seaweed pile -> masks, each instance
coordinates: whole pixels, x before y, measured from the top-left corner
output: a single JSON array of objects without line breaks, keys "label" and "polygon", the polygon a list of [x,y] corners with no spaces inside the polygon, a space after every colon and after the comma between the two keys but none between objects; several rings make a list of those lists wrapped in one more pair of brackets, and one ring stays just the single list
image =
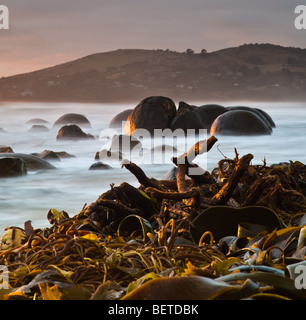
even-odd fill
[{"label": "seaweed pile", "polygon": [[250,153],[240,157],[237,151],[234,159],[225,158],[219,161],[217,168],[209,173],[192,162],[196,156],[211,149],[217,140],[213,135],[208,139],[197,143],[185,154],[171,159],[177,167],[177,180],[159,180],[148,178],[140,167],[130,161],[123,161],[122,165],[136,177],[140,184],[138,188],[124,182],[118,186],[111,185],[109,190],[98,197],[97,201],[84,207],[76,216],[71,217],[64,211],[50,209],[47,215],[51,227],[43,229],[34,229],[28,220],[24,228],[10,227],[3,236],[0,253],[0,264],[8,269],[8,283],[1,283],[0,299],[57,300],[145,300],[234,299],[269,299],[273,300],[306,299],[306,199],[306,166],[298,161],[271,166],[250,164],[253,157]]}]

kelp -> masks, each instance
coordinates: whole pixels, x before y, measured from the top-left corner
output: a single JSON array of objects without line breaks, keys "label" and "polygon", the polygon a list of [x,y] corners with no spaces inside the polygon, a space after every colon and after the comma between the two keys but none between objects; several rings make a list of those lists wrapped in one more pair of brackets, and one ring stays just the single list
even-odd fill
[{"label": "kelp", "polygon": [[138,188],[124,182],[117,186],[111,184],[109,190],[100,195],[94,203],[85,204],[78,214],[72,217],[66,212],[51,208],[46,215],[51,226],[43,229],[34,229],[28,220],[24,229],[14,227],[8,228],[2,237],[0,264],[6,266],[9,272],[9,286],[0,288],[0,298],[12,300],[132,300],[136,299],[211,300],[233,299],[274,300],[306,299],[305,289],[306,217],[306,166],[299,162],[290,162],[272,166],[251,164],[252,153],[240,157],[235,148],[235,159],[222,158],[211,173],[192,163],[196,156],[210,150],[217,140],[214,136],[192,146],[188,152],[171,160],[178,167],[177,180],[159,180],[147,177],[144,171],[134,163],[124,160],[122,166],[133,174],[140,184]]}]

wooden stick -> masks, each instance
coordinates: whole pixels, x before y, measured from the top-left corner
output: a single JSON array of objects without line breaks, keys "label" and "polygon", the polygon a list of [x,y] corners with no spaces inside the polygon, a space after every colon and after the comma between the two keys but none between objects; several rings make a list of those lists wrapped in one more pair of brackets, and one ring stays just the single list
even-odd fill
[{"label": "wooden stick", "polygon": [[218,193],[212,198],[211,203],[211,204],[216,205],[222,205],[227,203],[231,196],[239,181],[243,174],[247,169],[251,160],[253,159],[253,155],[251,154],[247,154],[240,159],[235,166],[235,167],[231,175],[228,180]]},{"label": "wooden stick", "polygon": [[134,163],[133,163],[128,160],[124,159],[122,162],[121,166],[126,168],[127,169],[136,177],[140,184],[141,184],[146,187],[152,187],[158,189],[162,189],[162,188],[157,180],[153,178],[148,178],[141,168]]}]

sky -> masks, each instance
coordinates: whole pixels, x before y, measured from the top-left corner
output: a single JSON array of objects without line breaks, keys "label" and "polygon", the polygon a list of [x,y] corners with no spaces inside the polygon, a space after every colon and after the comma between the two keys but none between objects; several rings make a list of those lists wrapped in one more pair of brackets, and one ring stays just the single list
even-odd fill
[{"label": "sky", "polygon": [[110,51],[120,49],[169,49],[174,51],[183,52],[188,48],[192,49],[197,53],[204,49],[210,52],[247,43],[269,43],[287,46],[306,48],[306,29],[296,30],[294,23],[297,16],[294,12],[296,6],[306,4],[306,0],[167,0],[0,0],[0,5],[6,5],[9,10],[9,30],[0,29],[0,77],[33,71],[77,59],[94,53]]}]

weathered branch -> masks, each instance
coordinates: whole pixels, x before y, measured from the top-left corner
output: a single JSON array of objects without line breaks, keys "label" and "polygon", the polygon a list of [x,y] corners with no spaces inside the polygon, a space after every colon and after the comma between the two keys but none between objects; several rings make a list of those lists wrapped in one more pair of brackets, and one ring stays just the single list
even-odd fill
[{"label": "weathered branch", "polygon": [[141,168],[134,163],[126,159],[122,161],[122,167],[124,167],[127,169],[136,177],[140,184],[141,184],[146,187],[153,187],[158,189],[162,189],[162,188],[157,180],[153,178],[148,178]]},{"label": "weathered branch", "polygon": [[247,154],[240,159],[235,166],[234,170],[233,171],[228,180],[218,193],[212,198],[211,203],[211,204],[215,205],[219,205],[226,204],[227,202],[231,197],[231,196],[239,181],[242,176],[247,169],[251,160],[253,159],[253,155],[251,154]]}]

